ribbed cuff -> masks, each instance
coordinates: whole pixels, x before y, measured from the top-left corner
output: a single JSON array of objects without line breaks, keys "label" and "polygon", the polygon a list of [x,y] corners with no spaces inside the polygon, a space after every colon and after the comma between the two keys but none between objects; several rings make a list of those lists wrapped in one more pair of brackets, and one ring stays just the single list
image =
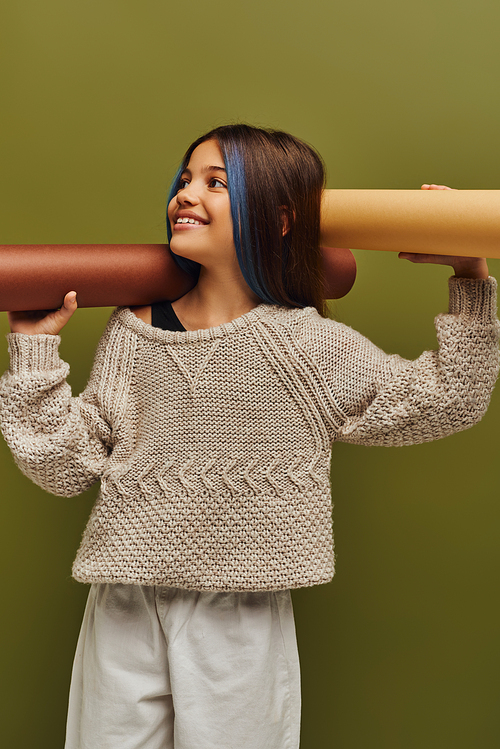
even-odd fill
[{"label": "ribbed cuff", "polygon": [[490,323],[496,321],[497,313],[497,280],[491,276],[487,279],[458,278],[454,276],[449,279],[449,314],[458,314],[467,318],[472,322]]},{"label": "ribbed cuff", "polygon": [[10,356],[10,373],[14,375],[23,375],[39,371],[48,371],[60,367],[62,363],[59,357],[58,348],[61,340],[60,336],[43,334],[37,335],[29,335],[18,333],[11,333],[6,335],[8,342],[8,348]]}]

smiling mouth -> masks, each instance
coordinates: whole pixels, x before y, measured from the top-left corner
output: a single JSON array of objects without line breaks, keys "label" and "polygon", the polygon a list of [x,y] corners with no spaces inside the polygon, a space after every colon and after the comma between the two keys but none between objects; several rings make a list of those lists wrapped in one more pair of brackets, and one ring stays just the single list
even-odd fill
[{"label": "smiling mouth", "polygon": [[199,229],[207,225],[199,222],[176,222],[173,227],[174,231]]},{"label": "smiling mouth", "polygon": [[200,219],[194,216],[179,216],[174,223],[179,224],[186,224],[186,223],[198,225],[204,225],[209,223],[208,221]]}]

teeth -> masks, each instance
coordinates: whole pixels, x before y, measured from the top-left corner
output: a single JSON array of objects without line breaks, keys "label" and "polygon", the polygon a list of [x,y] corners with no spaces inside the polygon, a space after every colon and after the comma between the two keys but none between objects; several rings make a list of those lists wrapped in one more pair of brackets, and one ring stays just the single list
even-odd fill
[{"label": "teeth", "polygon": [[178,218],[176,222],[177,223],[188,223],[192,224],[199,225],[202,223],[198,221],[191,218]]}]

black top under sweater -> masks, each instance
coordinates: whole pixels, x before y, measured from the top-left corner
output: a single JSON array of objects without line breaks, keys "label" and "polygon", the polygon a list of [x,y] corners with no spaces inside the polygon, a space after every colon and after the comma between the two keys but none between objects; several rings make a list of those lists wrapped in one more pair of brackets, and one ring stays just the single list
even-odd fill
[{"label": "black top under sweater", "polygon": [[152,326],[171,331],[186,331],[185,327],[180,322],[173,309],[171,302],[167,301],[162,301],[151,304],[152,323],[151,321]]}]

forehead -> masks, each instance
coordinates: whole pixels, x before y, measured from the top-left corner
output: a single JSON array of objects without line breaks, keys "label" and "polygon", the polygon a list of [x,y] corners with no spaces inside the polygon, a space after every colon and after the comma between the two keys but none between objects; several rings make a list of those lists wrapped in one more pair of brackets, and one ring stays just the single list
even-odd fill
[{"label": "forehead", "polygon": [[195,148],[190,158],[187,166],[191,171],[209,166],[216,166],[224,168],[224,160],[219,146],[217,140],[210,140],[205,141]]}]

